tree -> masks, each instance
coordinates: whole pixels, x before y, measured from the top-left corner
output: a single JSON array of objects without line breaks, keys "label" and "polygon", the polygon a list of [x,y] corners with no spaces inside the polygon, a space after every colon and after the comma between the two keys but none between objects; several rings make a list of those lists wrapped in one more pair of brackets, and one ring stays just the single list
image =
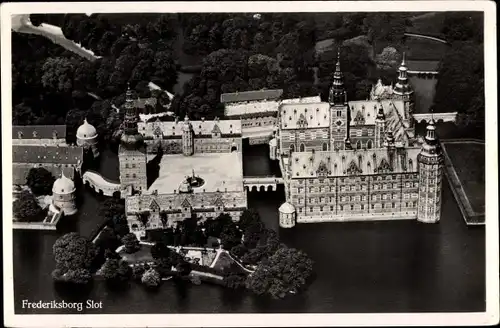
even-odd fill
[{"label": "tree", "polygon": [[43,74],[41,80],[44,87],[54,92],[66,93],[71,91],[73,87],[73,80],[74,66],[71,60],[67,58],[61,57],[56,57],[54,58],[47,58],[42,68]]},{"label": "tree", "polygon": [[128,280],[131,276],[132,272],[127,262],[119,259],[108,258],[98,271],[98,274],[104,277],[107,281],[118,282],[122,282]]},{"label": "tree", "polygon": [[134,281],[141,281],[141,279],[145,271],[144,267],[141,265],[137,265],[132,268],[132,276],[131,276]]},{"label": "tree", "polygon": [[242,213],[238,222],[239,227],[243,230],[252,225],[261,222],[261,219],[259,213],[254,209],[245,209]]},{"label": "tree", "polygon": [[231,223],[225,227],[220,237],[223,248],[227,250],[230,250],[235,246],[241,243],[241,239],[242,235],[241,231],[237,228],[235,223]]},{"label": "tree", "polygon": [[452,46],[445,54],[439,68],[440,77],[436,85],[433,108],[435,112],[447,112],[452,108],[460,114],[471,114],[474,116],[484,117],[484,63],[482,47],[472,42],[456,42]]},{"label": "tree", "polygon": [[123,200],[114,198],[107,198],[105,201],[100,204],[99,210],[99,214],[107,218],[113,218],[117,215],[120,215],[125,213],[125,206]]},{"label": "tree", "polygon": [[240,244],[238,244],[232,248],[230,252],[237,257],[241,257],[245,255],[248,251],[248,250],[244,245]]},{"label": "tree", "polygon": [[205,221],[206,234],[209,236],[218,237],[220,237],[224,229],[224,227],[232,223],[232,217],[225,213],[221,213],[216,219],[210,220]]},{"label": "tree", "polygon": [[54,279],[59,281],[79,283],[85,283],[90,281],[90,268],[98,253],[95,245],[87,239],[74,232],[63,235],[57,240],[53,246],[53,252],[56,264],[56,269],[53,274]]},{"label": "tree", "polygon": [[154,269],[150,269],[147,271],[142,275],[141,282],[148,287],[153,288],[154,288],[158,287],[161,281],[161,278],[159,273]]},{"label": "tree", "polygon": [[120,244],[120,242],[115,232],[111,227],[107,226],[101,231],[101,232],[95,243],[101,250],[110,250],[114,252],[114,251]]},{"label": "tree", "polygon": [[37,117],[33,112],[31,107],[23,103],[21,103],[14,106],[12,113],[12,117],[13,119],[12,124],[15,125],[31,125],[36,121]]},{"label": "tree", "polygon": [[473,41],[477,43],[483,43],[483,30],[484,22],[483,13],[477,12],[446,12],[444,21],[443,22],[442,32],[448,42],[461,41]]},{"label": "tree", "polygon": [[180,276],[187,276],[192,271],[191,266],[189,262],[182,260],[184,261],[180,261],[176,266],[176,269]]},{"label": "tree", "polygon": [[369,40],[375,45],[376,50],[380,50],[380,45],[390,44],[394,45],[398,45],[402,44],[404,38],[404,34],[408,26],[411,26],[411,21],[399,14],[389,13],[371,13],[363,20],[363,27],[368,36]]},{"label": "tree", "polygon": [[20,221],[36,221],[41,218],[43,214],[43,210],[38,204],[35,198],[31,193],[25,191],[18,195],[16,200],[13,203],[13,214],[15,218]]},{"label": "tree", "polygon": [[166,243],[162,242],[156,242],[151,248],[151,254],[153,258],[153,259],[157,260],[158,259],[167,259],[171,257],[172,250],[168,247]]},{"label": "tree", "polygon": [[122,237],[122,242],[125,248],[125,251],[130,254],[133,253],[137,252],[141,247],[139,241],[136,236],[136,235],[132,233],[129,233]]},{"label": "tree", "polygon": [[312,273],[313,262],[304,252],[291,248],[285,247],[281,247],[268,259],[260,263],[255,272],[247,278],[246,287],[258,294],[268,293],[275,298],[282,298],[292,292],[296,292],[305,284],[307,279]]}]

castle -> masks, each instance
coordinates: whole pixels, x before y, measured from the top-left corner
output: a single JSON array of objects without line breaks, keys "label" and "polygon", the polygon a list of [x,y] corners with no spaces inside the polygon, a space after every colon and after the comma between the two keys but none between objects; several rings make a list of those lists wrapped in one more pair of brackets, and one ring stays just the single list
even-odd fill
[{"label": "castle", "polygon": [[428,126],[425,138],[416,138],[413,119],[414,97],[412,88],[408,81],[407,68],[403,57],[395,87],[383,86],[380,81],[372,90],[370,101],[348,101],[339,59],[336,65],[333,82],[330,89],[328,102],[282,104],[279,108],[277,134],[270,142],[270,157],[279,160],[285,184],[286,202],[280,208],[280,227],[293,227],[296,223],[407,219],[415,219],[422,222],[434,223],[440,220],[442,171],[443,160],[433,121]]},{"label": "castle", "polygon": [[[243,184],[241,120],[210,120],[192,121],[186,116],[184,121],[160,122],[139,122],[138,111],[134,103],[134,98],[130,89],[126,92],[125,114],[123,128],[119,149],[120,182],[125,200],[126,214],[130,229],[139,237],[144,237],[147,230],[164,228],[174,226],[179,222],[195,215],[200,219],[214,218],[223,213],[228,213],[236,222],[247,205],[247,199]],[[159,176],[148,186],[147,162],[159,159]]]}]

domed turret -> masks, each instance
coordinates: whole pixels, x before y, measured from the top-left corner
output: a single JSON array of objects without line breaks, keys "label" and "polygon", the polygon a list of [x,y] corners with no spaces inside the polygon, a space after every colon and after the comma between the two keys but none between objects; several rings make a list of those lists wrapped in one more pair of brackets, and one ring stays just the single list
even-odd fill
[{"label": "domed turret", "polygon": [[93,125],[89,124],[85,117],[83,124],[78,128],[76,133],[77,141],[77,145],[82,147],[87,150],[91,150],[95,158],[99,156],[99,152],[97,147],[98,139],[98,135],[97,131]]},{"label": "domed turret", "polygon": [[88,123],[87,119],[85,118],[83,123],[77,130],[76,134],[77,138],[82,139],[91,139],[97,137],[97,132],[94,126]]},{"label": "domed turret", "polygon": [[60,177],[54,182],[52,190],[53,194],[53,205],[57,208],[61,210],[65,215],[69,215],[76,214],[77,210],[75,202],[75,193],[76,189],[73,181],[64,175],[64,172],[62,172]]},{"label": "domed turret", "polygon": [[296,216],[296,212],[295,207],[291,204],[287,202],[284,202],[279,208],[279,223],[280,227],[285,228],[291,228],[295,226]]},{"label": "domed turret", "polygon": [[55,180],[55,181],[52,189],[53,193],[63,194],[67,194],[75,191],[75,186],[73,181],[65,176],[63,172],[61,175],[62,176]]}]

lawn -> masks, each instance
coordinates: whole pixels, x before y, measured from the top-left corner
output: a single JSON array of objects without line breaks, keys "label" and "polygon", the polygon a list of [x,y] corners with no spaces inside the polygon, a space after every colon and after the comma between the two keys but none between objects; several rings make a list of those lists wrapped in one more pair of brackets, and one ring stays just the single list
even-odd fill
[{"label": "lawn", "polygon": [[215,269],[216,269],[221,272],[242,273],[246,274],[246,273],[239,265],[235,263],[233,259],[231,259],[227,253],[221,253],[217,260],[217,261],[213,267]]},{"label": "lawn", "polygon": [[407,29],[407,32],[432,36],[439,37],[443,37],[441,32],[446,12],[433,12],[431,13],[422,13],[416,16],[411,18],[412,26]]},{"label": "lawn", "polygon": [[132,254],[127,254],[123,248],[119,253],[120,256],[126,261],[130,264],[133,264],[145,262],[149,262],[153,261],[153,259],[151,255],[151,246],[149,245],[141,244],[141,248],[136,252]]},{"label": "lawn", "polygon": [[478,214],[485,212],[485,151],[484,144],[474,143],[445,143],[445,149],[453,165],[464,190],[474,212]]}]

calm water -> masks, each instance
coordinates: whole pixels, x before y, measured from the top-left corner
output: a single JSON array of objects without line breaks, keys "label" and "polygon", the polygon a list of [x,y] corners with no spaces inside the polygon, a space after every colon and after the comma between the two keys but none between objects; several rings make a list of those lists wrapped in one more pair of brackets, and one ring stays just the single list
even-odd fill
[{"label": "calm water", "polygon": [[[291,230],[278,229],[277,208],[284,201],[283,189],[276,192],[254,192],[249,194],[249,206],[257,209],[268,227],[278,230],[281,238],[287,245],[305,250],[315,262],[315,276],[307,290],[301,294],[279,301],[253,295],[245,291],[235,291],[205,284],[200,286],[182,285],[167,281],[157,292],[151,292],[132,282],[128,289],[119,291],[111,290],[103,282],[95,282],[91,288],[75,291],[58,288],[53,284],[50,274],[54,267],[51,249],[54,242],[62,232],[14,231],[14,277],[16,314],[35,313],[21,308],[21,300],[41,301],[62,300],[71,301],[92,299],[103,302],[103,310],[86,310],[87,313],[223,313],[286,312],[379,312],[438,311],[485,311],[485,250],[484,228],[466,228],[449,188],[445,183],[442,223],[434,225],[426,225],[411,221],[401,222],[302,224]],[[63,230],[75,230],[84,235],[89,234],[101,220],[96,212],[100,200],[88,191],[84,191],[84,201],[75,222],[66,224]],[[246,175],[273,174],[274,168],[267,159],[267,146],[245,148],[244,169]],[[117,178],[116,155],[107,152],[101,170],[108,177]],[[68,310],[36,310],[36,313],[69,313]]]}]

